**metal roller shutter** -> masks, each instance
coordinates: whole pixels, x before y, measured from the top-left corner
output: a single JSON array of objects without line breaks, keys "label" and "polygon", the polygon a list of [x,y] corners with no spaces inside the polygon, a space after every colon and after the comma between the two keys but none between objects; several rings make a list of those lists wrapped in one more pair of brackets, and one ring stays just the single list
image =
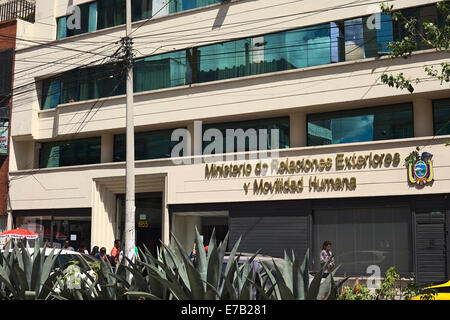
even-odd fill
[{"label": "metal roller shutter", "polygon": [[309,231],[309,215],[298,204],[294,206],[293,205],[268,202],[269,203],[262,203],[242,204],[238,206],[234,206],[230,212],[229,218],[230,240],[231,248],[241,235],[242,236],[239,251],[253,253],[260,249],[262,254],[278,257],[283,257],[285,249],[290,256],[292,249],[302,260],[308,247],[310,238]]}]

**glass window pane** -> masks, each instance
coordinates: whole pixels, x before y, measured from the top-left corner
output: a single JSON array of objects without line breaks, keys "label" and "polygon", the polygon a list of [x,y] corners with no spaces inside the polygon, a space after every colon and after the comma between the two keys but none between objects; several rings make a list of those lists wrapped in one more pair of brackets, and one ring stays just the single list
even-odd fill
[{"label": "glass window pane", "polygon": [[56,108],[59,103],[60,103],[61,91],[61,82],[59,78],[54,78],[56,79],[47,79],[43,80],[42,85],[42,92],[43,90],[42,99],[42,109],[44,110],[49,109]]},{"label": "glass window pane", "polygon": [[187,84],[186,74],[189,68],[188,67],[186,56],[186,52],[184,50],[175,52],[153,56],[142,59],[135,60],[134,71],[134,91],[139,92],[156,89],[172,87]]},{"label": "glass window pane", "polygon": [[198,82],[203,82],[227,79],[250,75],[250,59],[251,39],[242,39],[238,40],[201,47],[197,48],[198,70]]},{"label": "glass window pane", "polygon": [[433,101],[433,108],[434,128],[434,135],[445,135],[450,134],[450,99],[445,99],[443,100],[437,100]]},{"label": "glass window pane", "polygon": [[382,107],[342,111],[319,114],[312,114],[308,116],[308,146],[370,141],[406,138],[413,136],[413,117],[411,104],[394,105]]},{"label": "glass window pane", "polygon": [[331,41],[330,24],[325,24],[316,26],[282,32],[264,36],[264,72],[278,71],[305,67],[331,63]]},{"label": "glass window pane", "polygon": [[115,26],[124,24],[126,23],[126,19],[125,15],[126,11],[126,5],[125,0],[97,0],[98,10],[98,21],[97,28],[98,30]]},{"label": "glass window pane", "polygon": [[363,29],[362,24],[363,26],[362,18],[356,18],[358,19],[347,20],[344,22],[345,28],[345,51],[346,61],[361,59],[365,58],[364,51],[364,42]]},{"label": "glass window pane", "polygon": [[388,52],[387,43],[393,42],[393,30],[392,19],[390,15],[382,14],[381,13],[380,22],[380,30],[377,30],[377,37],[378,47],[379,51],[384,52]]},{"label": "glass window pane", "polygon": [[313,219],[313,230],[314,270],[320,269],[319,256],[323,243],[326,239],[332,242],[331,250],[335,256],[335,265],[341,268],[336,272],[340,276],[344,274],[350,275],[367,275],[367,266],[374,265],[380,266],[383,275],[391,265],[396,267],[398,272],[405,274],[412,272],[412,248],[410,243],[411,235],[411,213],[408,207],[377,207],[372,208],[358,208],[328,209],[314,210]]},{"label": "glass window pane", "polygon": [[[171,141],[171,137],[173,130],[160,130],[162,131],[141,132],[135,133],[135,160],[170,158],[173,147],[180,142],[178,141]],[[114,161],[125,161],[126,157],[126,137],[125,133],[120,135],[115,135],[114,140]]]},{"label": "glass window pane", "polygon": [[152,17],[152,7],[153,1],[151,0],[132,0],[132,21],[137,21],[145,19],[148,19]]},{"label": "glass window pane", "polygon": [[[284,117],[282,118],[275,118],[246,121],[225,123],[203,125],[203,134],[209,129],[217,129],[222,133],[223,141],[223,153],[227,150],[226,140],[227,129],[232,129],[236,134],[236,130],[241,129],[243,130],[245,136],[245,151],[250,151],[250,141],[252,137],[256,138],[257,146],[257,150],[267,150],[274,149],[277,147],[272,145],[272,134],[275,133],[271,129],[278,130],[278,148],[282,149],[285,148],[289,148],[290,142],[289,117]],[[268,130],[263,132],[267,134],[267,140],[265,141],[260,140],[260,130]],[[239,144],[238,137],[234,137],[234,152],[237,152]],[[203,151],[212,141],[203,141]],[[266,135],[262,135],[263,138]]]},{"label": "glass window pane", "polygon": [[66,17],[62,17],[57,19],[57,39],[67,38],[67,19]]},{"label": "glass window pane", "polygon": [[182,8],[183,12],[185,10],[193,9],[196,8],[196,0],[183,0],[182,3]]},{"label": "glass window pane", "polygon": [[171,0],[169,4],[169,13],[173,13],[182,11],[182,0]]},{"label": "glass window pane", "polygon": [[89,22],[88,31],[91,32],[97,30],[97,21],[98,17],[97,6],[97,2],[94,2],[89,4]]},{"label": "glass window pane", "polygon": [[42,168],[46,168],[66,166],[98,163],[100,162],[101,148],[101,137],[95,137],[97,138],[92,138],[68,141],[46,142],[41,144],[39,167]]},{"label": "glass window pane", "polygon": [[196,6],[197,8],[213,4],[217,3],[221,3],[223,1],[221,0],[196,0]]},{"label": "glass window pane", "polygon": [[388,52],[387,43],[392,42],[393,38],[392,20],[390,15],[382,14],[374,14],[374,15],[362,18],[362,22],[364,42],[364,58],[374,57],[378,57],[380,52]]},{"label": "glass window pane", "polygon": [[[41,249],[45,242],[51,242],[51,235],[50,231],[51,227],[51,216],[16,216],[15,227],[29,230],[38,234],[38,239]],[[37,240],[27,240],[29,247],[34,247],[34,242]]]}]

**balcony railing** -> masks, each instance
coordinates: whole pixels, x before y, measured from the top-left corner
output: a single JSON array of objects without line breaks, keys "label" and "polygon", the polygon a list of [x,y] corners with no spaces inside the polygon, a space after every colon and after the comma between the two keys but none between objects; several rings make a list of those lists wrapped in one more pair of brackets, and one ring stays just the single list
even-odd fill
[{"label": "balcony railing", "polygon": [[27,21],[33,23],[35,22],[35,4],[24,0],[12,0],[2,4],[0,4],[0,22],[9,20],[14,19],[19,19]]}]

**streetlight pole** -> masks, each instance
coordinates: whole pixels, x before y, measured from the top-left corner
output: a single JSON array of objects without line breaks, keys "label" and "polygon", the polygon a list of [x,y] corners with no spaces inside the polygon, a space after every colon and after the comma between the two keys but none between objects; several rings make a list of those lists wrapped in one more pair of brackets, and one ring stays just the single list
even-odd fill
[{"label": "streetlight pole", "polygon": [[132,42],[129,36],[132,32],[131,15],[131,0],[126,0],[126,36],[124,40],[126,51],[125,60],[127,81],[126,82],[126,197],[125,220],[125,232],[124,236],[125,246],[125,256],[134,261],[135,259],[135,185],[134,162],[134,123],[133,100],[133,65]]}]

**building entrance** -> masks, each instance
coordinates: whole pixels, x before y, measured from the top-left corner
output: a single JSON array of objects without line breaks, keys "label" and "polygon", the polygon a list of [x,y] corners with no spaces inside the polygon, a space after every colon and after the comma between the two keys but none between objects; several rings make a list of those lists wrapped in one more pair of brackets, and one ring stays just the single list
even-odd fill
[{"label": "building entrance", "polygon": [[[162,215],[162,193],[156,192],[158,193],[137,193],[135,196],[135,204],[136,208],[135,217],[135,223],[136,237],[135,242],[137,247],[142,249],[146,247],[150,250],[153,255],[156,256],[156,248],[160,246],[162,234],[161,235]],[[119,230],[122,242],[123,242],[124,238],[125,214],[125,195],[121,194],[117,196],[119,206],[118,204],[120,221],[119,226]]]}]

